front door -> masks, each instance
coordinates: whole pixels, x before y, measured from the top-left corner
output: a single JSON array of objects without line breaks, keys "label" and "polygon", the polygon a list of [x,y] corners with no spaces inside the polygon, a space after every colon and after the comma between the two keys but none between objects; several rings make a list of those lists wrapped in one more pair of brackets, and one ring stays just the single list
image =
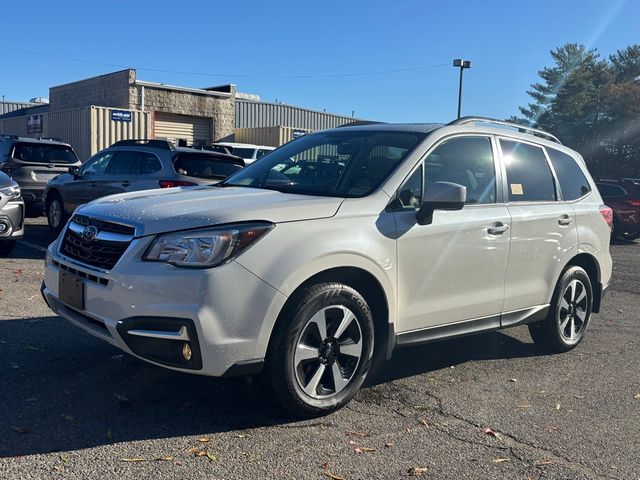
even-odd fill
[{"label": "front door", "polygon": [[[430,154],[399,190],[396,199],[392,204],[397,228],[398,282],[398,332],[404,332],[490,316],[497,325],[504,301],[504,283],[510,244],[510,216],[507,208],[503,203],[499,186],[493,143],[489,136],[458,136],[443,141]],[[415,213],[421,202],[421,191],[437,181],[446,181],[464,185],[467,189],[467,204],[459,211],[435,211],[432,223],[427,225],[417,225]]]},{"label": "front door", "polygon": [[65,210],[69,213],[73,212],[76,208],[92,199],[92,193],[98,183],[102,181],[105,175],[110,162],[113,156],[113,151],[100,153],[88,160],[81,168],[78,176],[72,181],[65,183],[62,188],[63,197]]}]

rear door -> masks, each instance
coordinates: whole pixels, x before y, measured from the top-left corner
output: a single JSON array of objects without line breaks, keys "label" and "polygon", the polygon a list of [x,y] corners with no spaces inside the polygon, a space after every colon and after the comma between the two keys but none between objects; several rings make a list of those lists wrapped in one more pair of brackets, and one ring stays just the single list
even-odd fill
[{"label": "rear door", "polygon": [[13,145],[11,153],[12,164],[12,175],[25,191],[33,190],[37,191],[42,190],[49,180],[68,171],[69,167],[78,164],[78,159],[70,146],[63,145],[42,143],[17,142]]},{"label": "rear door", "polygon": [[569,203],[561,201],[556,180],[545,151],[541,146],[520,140],[501,138],[498,141],[506,180],[504,194],[507,199],[512,226],[510,252],[505,285],[505,313],[541,306],[549,303],[556,283],[564,266],[577,252],[577,234],[575,212]]}]

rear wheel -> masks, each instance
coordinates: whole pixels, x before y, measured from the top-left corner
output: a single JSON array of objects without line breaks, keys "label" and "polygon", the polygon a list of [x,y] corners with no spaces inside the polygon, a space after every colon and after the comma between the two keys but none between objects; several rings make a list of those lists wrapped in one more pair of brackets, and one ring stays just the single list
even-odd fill
[{"label": "rear wheel", "polygon": [[564,352],[572,349],[580,343],[584,337],[591,316],[593,300],[593,293],[590,279],[585,270],[578,266],[572,266],[565,270],[557,284],[547,318],[539,323],[529,325],[529,330],[534,343],[546,349],[558,352]]},{"label": "rear wheel", "polygon": [[63,206],[62,200],[58,194],[54,194],[47,199],[47,207],[46,209],[48,224],[50,228],[54,233],[58,234],[61,230],[66,220],[66,215]]},{"label": "rear wheel", "polygon": [[330,413],[342,407],[353,398],[363,383],[370,368],[374,348],[374,330],[372,313],[363,297],[351,287],[336,283],[323,283],[306,289],[291,314],[276,331],[269,358],[268,372],[272,384],[285,408],[297,416],[314,417]]},{"label": "rear wheel", "polygon": [[3,256],[8,256],[12,251],[15,246],[16,242],[15,240],[11,240],[7,241],[0,241],[0,256],[5,257]]}]

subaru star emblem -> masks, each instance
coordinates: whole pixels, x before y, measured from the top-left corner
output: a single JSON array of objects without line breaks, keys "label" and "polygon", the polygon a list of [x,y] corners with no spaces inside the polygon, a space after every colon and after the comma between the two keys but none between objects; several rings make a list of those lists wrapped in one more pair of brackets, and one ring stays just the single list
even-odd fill
[{"label": "subaru star emblem", "polygon": [[98,234],[98,230],[96,226],[92,225],[89,225],[84,228],[82,235],[83,240],[89,242],[95,240]]}]

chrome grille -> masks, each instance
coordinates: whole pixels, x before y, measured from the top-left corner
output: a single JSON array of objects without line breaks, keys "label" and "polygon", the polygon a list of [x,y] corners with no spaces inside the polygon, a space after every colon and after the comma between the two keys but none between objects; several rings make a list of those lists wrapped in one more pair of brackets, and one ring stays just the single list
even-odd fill
[{"label": "chrome grille", "polygon": [[[85,216],[75,215],[71,220],[64,236],[60,249],[60,253],[65,256],[91,266],[108,270],[112,269],[124,253],[133,239],[134,228],[127,226],[90,218]],[[84,229],[89,226],[96,227],[94,239],[83,236]]]}]

